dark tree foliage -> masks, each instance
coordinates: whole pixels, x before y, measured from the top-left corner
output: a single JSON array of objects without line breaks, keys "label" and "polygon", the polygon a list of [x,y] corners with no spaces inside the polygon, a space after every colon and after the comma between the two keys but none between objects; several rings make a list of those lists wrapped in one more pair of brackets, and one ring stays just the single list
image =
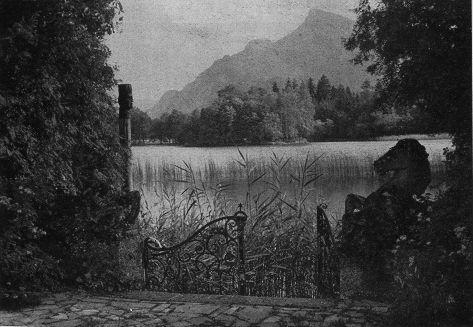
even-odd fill
[{"label": "dark tree foliage", "polygon": [[359,51],[353,61],[358,64],[367,63],[369,72],[380,76],[380,83],[383,99],[407,105],[416,105],[420,108],[429,112],[435,125],[441,125],[456,136],[471,141],[471,3],[467,1],[445,0],[411,1],[383,0],[375,7],[370,5],[371,1],[362,0],[356,11],[358,17],[352,35],[345,41],[346,49]]},{"label": "dark tree foliage", "polygon": [[308,81],[308,90],[312,100],[315,104],[316,98],[316,87],[314,83],[312,76]]},{"label": "dark tree foliage", "polygon": [[331,88],[329,80],[325,75],[322,75],[322,76],[318,82],[316,88],[315,98],[317,102],[323,101],[329,97]]},{"label": "dark tree foliage", "polygon": [[[246,93],[231,85],[219,90],[217,98],[209,107],[194,111],[191,115],[179,112],[165,113],[159,118],[153,121],[148,134],[151,139],[168,140],[184,145],[217,146],[235,144],[260,144],[280,141],[291,142],[303,140],[317,141],[331,139],[368,139],[386,135],[401,135],[426,132],[425,123],[425,115],[417,107],[389,106],[378,103],[377,91],[367,81],[363,83],[361,92],[357,93],[341,85],[333,86],[325,75],[319,84],[324,86],[325,97],[319,101],[315,101],[316,89],[311,78],[307,84],[303,81],[292,81],[282,90],[274,91],[274,83],[272,92],[260,87],[251,87]],[[433,133],[444,132],[436,128]],[[134,131],[138,134],[147,134],[142,131]]]},{"label": "dark tree foliage", "polygon": [[145,140],[149,138],[151,125],[153,120],[148,116],[148,114],[142,111],[138,108],[133,108],[130,113],[131,127],[131,138],[133,142],[138,143],[144,143]]},{"label": "dark tree foliage", "polygon": [[375,7],[370,0],[361,0],[356,10],[357,20],[352,34],[345,42],[346,49],[359,51],[354,60],[357,64],[368,63],[368,71],[379,76],[380,99],[386,104],[396,103],[407,107],[412,106],[429,115],[431,126],[440,127],[453,135],[454,151],[446,151],[449,176],[448,183],[449,188],[433,206],[433,210],[425,227],[415,228],[399,242],[393,264],[393,271],[398,282],[397,299],[393,317],[402,325],[432,325],[442,323],[449,325],[451,320],[472,321],[472,295],[472,209],[471,204],[472,184],[471,119],[472,115],[471,52],[471,1],[445,0],[408,1],[388,0],[377,1]]},{"label": "dark tree foliage", "polygon": [[0,289],[42,289],[61,281],[82,282],[88,286],[99,285],[95,281],[114,271],[109,269],[114,257],[108,245],[115,243],[126,225],[122,218],[124,214],[120,203],[124,172],[123,155],[117,133],[117,118],[110,92],[115,83],[113,69],[107,62],[110,52],[103,42],[104,36],[113,32],[116,26],[115,15],[121,12],[121,6],[117,0],[2,0],[0,6],[0,226]]}]

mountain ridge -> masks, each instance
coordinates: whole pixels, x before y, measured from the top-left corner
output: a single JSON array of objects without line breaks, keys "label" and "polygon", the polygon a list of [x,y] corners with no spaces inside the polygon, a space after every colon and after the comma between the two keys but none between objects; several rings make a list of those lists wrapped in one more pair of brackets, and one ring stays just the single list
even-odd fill
[{"label": "mountain ridge", "polygon": [[354,56],[344,49],[342,43],[342,37],[348,37],[355,22],[345,17],[313,8],[309,13],[303,23],[295,30],[277,41],[273,41],[261,39],[250,41],[244,50],[231,56],[227,55],[215,61],[212,65],[197,76],[195,80],[185,86],[181,91],[173,90],[165,92],[155,106],[148,110],[148,114],[153,118],[159,117],[162,113],[177,110],[187,113],[210,105],[217,96],[217,91],[231,83],[245,91],[252,86],[270,87],[273,81],[283,82],[289,78],[301,79],[306,80],[311,77],[316,81],[325,74],[333,85],[341,84],[355,90],[359,89],[363,81],[370,77],[359,67],[355,67],[349,60]]}]

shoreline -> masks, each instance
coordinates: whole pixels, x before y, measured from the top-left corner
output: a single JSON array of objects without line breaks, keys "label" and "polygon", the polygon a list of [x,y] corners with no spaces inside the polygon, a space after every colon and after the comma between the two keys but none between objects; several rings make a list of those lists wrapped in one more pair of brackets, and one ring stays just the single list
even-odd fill
[{"label": "shoreline", "polygon": [[153,146],[157,147],[162,146],[172,146],[193,148],[212,148],[236,146],[236,147],[251,146],[297,146],[304,145],[312,143],[333,142],[360,142],[393,141],[397,141],[401,139],[409,138],[413,138],[419,140],[436,140],[451,139],[451,136],[447,133],[441,133],[432,135],[424,134],[393,135],[387,136],[382,136],[374,138],[362,139],[333,139],[314,141],[308,141],[304,139],[289,142],[279,141],[266,143],[256,144],[239,144],[211,146],[185,145],[174,143],[142,143],[132,144],[131,147],[144,147]]}]

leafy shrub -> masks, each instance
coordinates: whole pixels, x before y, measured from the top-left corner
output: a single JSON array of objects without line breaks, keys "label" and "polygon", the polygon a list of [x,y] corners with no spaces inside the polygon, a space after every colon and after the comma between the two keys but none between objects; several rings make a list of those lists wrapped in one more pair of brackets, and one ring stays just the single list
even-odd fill
[{"label": "leafy shrub", "polygon": [[471,202],[468,196],[451,189],[436,202],[431,217],[418,217],[423,223],[416,226],[409,237],[405,236],[399,239],[397,244],[393,251],[395,255],[392,266],[395,279],[395,291],[396,299],[392,320],[402,325],[421,325],[471,321],[472,317],[471,309],[473,305],[471,272],[472,262],[471,215]]},{"label": "leafy shrub", "polygon": [[101,254],[101,265],[113,267],[117,258],[105,254],[118,246],[118,241],[127,225],[123,218],[126,212],[122,202],[125,151],[120,147],[117,130],[117,117],[109,92],[116,83],[113,76],[113,69],[107,62],[110,52],[103,44],[104,35],[113,32],[116,24],[114,16],[121,11],[119,3],[114,0],[88,1],[9,0],[0,2],[0,11],[3,15],[0,24],[0,125],[0,252],[0,293],[9,294],[16,291],[16,299],[27,292],[50,289],[60,284],[76,285],[78,277],[101,272],[100,264],[90,262],[91,254]]}]

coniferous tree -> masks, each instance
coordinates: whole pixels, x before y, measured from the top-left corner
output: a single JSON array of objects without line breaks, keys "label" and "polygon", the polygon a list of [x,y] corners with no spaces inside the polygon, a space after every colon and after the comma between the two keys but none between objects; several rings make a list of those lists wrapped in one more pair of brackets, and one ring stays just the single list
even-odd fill
[{"label": "coniferous tree", "polygon": [[311,97],[313,102],[315,103],[316,99],[316,87],[312,78],[311,76],[308,81],[308,86],[309,93]]},{"label": "coniferous tree", "polygon": [[328,79],[325,75],[322,75],[322,76],[318,82],[316,88],[316,93],[315,98],[317,102],[323,101],[329,97],[331,92],[331,87],[330,83]]}]

